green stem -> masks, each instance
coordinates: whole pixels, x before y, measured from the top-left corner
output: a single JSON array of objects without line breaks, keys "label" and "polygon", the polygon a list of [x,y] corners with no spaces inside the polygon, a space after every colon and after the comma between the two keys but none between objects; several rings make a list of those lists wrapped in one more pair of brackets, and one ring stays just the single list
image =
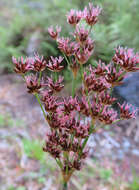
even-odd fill
[{"label": "green stem", "polygon": [[90,34],[92,29],[92,25],[91,25],[89,30],[89,34]]},{"label": "green stem", "polygon": [[56,82],[58,78],[57,73],[57,72],[54,73],[55,81]]},{"label": "green stem", "polygon": [[88,137],[86,137],[83,143],[82,148],[79,154],[79,158],[81,156],[85,147],[87,143],[91,133],[92,133],[94,127],[93,123],[90,128]]},{"label": "green stem", "polygon": [[120,76],[117,81],[119,81],[127,72],[125,70]]},{"label": "green stem", "polygon": [[118,122],[124,120],[122,119],[118,119],[116,120],[111,124],[114,124]]},{"label": "green stem", "polygon": [[62,169],[63,167],[60,159],[56,159],[56,161],[60,168]]},{"label": "green stem", "polygon": [[81,76],[82,82],[83,80],[83,65],[81,63],[80,68]]},{"label": "green stem", "polygon": [[35,94],[35,96],[40,106],[43,113],[45,120],[46,118],[46,114],[41,103],[40,99],[38,94]]},{"label": "green stem", "polygon": [[69,156],[67,152],[64,152],[64,156],[66,160],[66,174],[68,174],[68,166],[69,160]]},{"label": "green stem", "polygon": [[75,81],[74,77],[73,75],[72,82],[72,97],[74,97],[75,93],[75,87],[76,79]]},{"label": "green stem", "polygon": [[40,84],[42,73],[43,72],[39,72],[39,76],[38,83]]},{"label": "green stem", "polygon": [[70,63],[66,55],[62,52],[63,55],[66,60],[66,61],[68,64],[69,67],[70,65]]},{"label": "green stem", "polygon": [[61,190],[68,190],[68,187],[67,182],[64,182],[63,185],[63,189]]},{"label": "green stem", "polygon": [[112,95],[113,87],[111,87],[110,90],[110,95]]},{"label": "green stem", "polygon": [[23,73],[22,76],[23,80],[25,80],[25,75]]}]

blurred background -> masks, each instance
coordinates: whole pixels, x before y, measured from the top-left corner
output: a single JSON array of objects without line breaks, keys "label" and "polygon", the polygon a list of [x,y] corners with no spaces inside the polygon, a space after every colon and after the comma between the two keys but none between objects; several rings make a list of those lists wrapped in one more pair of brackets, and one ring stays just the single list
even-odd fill
[{"label": "blurred background", "polygon": [[[58,168],[53,160],[47,154],[42,152],[42,144],[47,127],[44,122],[42,114],[38,105],[34,98],[26,93],[25,87],[21,79],[13,73],[13,68],[11,60],[11,56],[32,56],[34,52],[38,52],[46,58],[51,55],[56,56],[60,54],[58,50],[55,42],[51,40],[48,34],[48,27],[52,25],[56,26],[58,23],[62,28],[62,35],[67,36],[72,30],[66,22],[66,14],[71,9],[83,9],[91,0],[34,0],[0,0],[0,190],[56,190],[60,181]],[[71,180],[70,189],[77,190],[139,190],[139,115],[136,120],[125,121],[111,127],[107,126],[92,137],[88,143],[91,149],[90,154],[81,172],[77,172]],[[94,61],[101,59],[107,63],[111,60],[114,52],[114,48],[119,45],[129,47],[139,51],[139,0],[92,0],[93,3],[102,7],[103,9],[99,22],[94,28],[92,33],[92,37],[95,41],[95,50],[90,62],[92,65]],[[118,97],[120,102],[126,101],[133,104],[135,107],[139,107],[139,71],[138,73],[130,74],[123,85],[114,90],[114,95]],[[70,72],[66,68],[64,72],[65,82],[65,93],[69,94],[69,89],[71,78]]]}]

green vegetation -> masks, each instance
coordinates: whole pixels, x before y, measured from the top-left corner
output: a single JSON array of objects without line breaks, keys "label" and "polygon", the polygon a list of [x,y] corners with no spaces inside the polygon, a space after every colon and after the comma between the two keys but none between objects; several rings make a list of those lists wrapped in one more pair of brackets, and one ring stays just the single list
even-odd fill
[{"label": "green vegetation", "polygon": [[6,190],[25,190],[27,189],[23,186],[19,186],[18,188],[16,188],[12,186],[11,186]]},{"label": "green vegetation", "polygon": [[24,121],[17,119],[13,119],[11,115],[9,114],[0,114],[0,127],[10,127],[19,126],[23,126],[24,125]]},{"label": "green vegetation", "polygon": [[113,170],[107,169],[102,169],[104,168],[100,169],[100,175],[101,179],[106,180],[104,181],[108,181],[110,177],[111,177],[113,172],[111,171]]},{"label": "green vegetation", "polygon": [[42,163],[46,162],[46,154],[47,153],[43,152],[41,143],[37,140],[31,140],[33,141],[25,139],[24,138],[23,143],[25,153],[28,157],[33,158],[40,161]]},{"label": "green vegetation", "polygon": [[139,188],[139,175],[138,177],[134,168],[132,168],[132,174],[133,178],[132,182],[129,187],[130,187],[131,190],[138,190]]}]

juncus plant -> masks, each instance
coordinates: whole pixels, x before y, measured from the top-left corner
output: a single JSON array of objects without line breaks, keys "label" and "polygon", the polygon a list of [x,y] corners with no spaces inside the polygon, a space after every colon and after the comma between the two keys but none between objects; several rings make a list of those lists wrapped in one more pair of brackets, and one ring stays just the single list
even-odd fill
[{"label": "juncus plant", "polygon": [[[108,124],[112,124],[124,119],[136,118],[135,117],[137,110],[133,110],[133,106],[125,103],[121,105],[118,103],[120,110],[120,115],[112,108],[113,103],[117,101],[116,98],[112,97],[112,91],[114,87],[122,84],[124,79],[129,72],[135,72],[139,70],[139,53],[134,53],[133,49],[119,47],[115,49],[115,53],[111,61],[107,65],[100,60],[97,62],[97,66],[93,66],[89,65],[86,69],[85,65],[93,53],[94,47],[94,41],[91,39],[90,34],[98,20],[98,17],[101,12],[101,7],[95,7],[91,3],[82,11],[71,10],[67,15],[67,23],[73,28],[73,32],[70,37],[61,37],[60,34],[61,28],[57,26],[55,30],[52,26],[47,30],[53,40],[55,40],[62,53],[62,56],[56,57],[51,56],[49,61],[44,60],[43,56],[41,57],[36,53],[33,58],[26,58],[24,61],[22,57],[18,59],[13,57],[14,71],[22,76],[26,84],[27,91],[35,96],[36,96],[46,121],[49,125],[50,131],[46,136],[45,144],[42,151],[48,152],[54,158],[60,169],[62,176],[62,186],[63,190],[68,189],[68,183],[71,177],[76,170],[81,170],[83,162],[87,156],[89,151],[86,145],[90,136],[94,134],[100,127]],[[59,93],[64,87],[63,82],[64,78],[58,74],[64,69],[63,62],[64,58],[66,60],[72,74],[72,92],[70,96],[66,97],[59,95]],[[82,88],[82,92],[80,95],[76,93],[76,82],[78,75],[81,75]],[[54,73],[54,77],[45,77],[42,73],[45,69],[47,69]],[[86,22],[86,27],[81,23]]]}]

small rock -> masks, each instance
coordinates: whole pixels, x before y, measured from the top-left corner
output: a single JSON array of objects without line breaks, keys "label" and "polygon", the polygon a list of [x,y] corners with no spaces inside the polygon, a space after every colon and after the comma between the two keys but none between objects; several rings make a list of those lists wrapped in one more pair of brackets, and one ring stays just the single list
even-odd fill
[{"label": "small rock", "polygon": [[116,139],[115,141],[112,137],[111,138],[109,134],[105,133],[104,132],[104,136],[107,138],[107,142],[108,141],[114,146],[118,148],[120,147],[120,145],[117,141],[116,143]]},{"label": "small rock", "polygon": [[118,150],[117,155],[118,160],[119,159],[123,159],[124,155],[124,152],[122,150]]},{"label": "small rock", "polygon": [[133,153],[134,155],[139,156],[139,150],[137,149],[133,149],[132,151],[132,155]]},{"label": "small rock", "polygon": [[124,148],[129,148],[131,145],[129,141],[128,140],[124,140],[123,145]]}]

